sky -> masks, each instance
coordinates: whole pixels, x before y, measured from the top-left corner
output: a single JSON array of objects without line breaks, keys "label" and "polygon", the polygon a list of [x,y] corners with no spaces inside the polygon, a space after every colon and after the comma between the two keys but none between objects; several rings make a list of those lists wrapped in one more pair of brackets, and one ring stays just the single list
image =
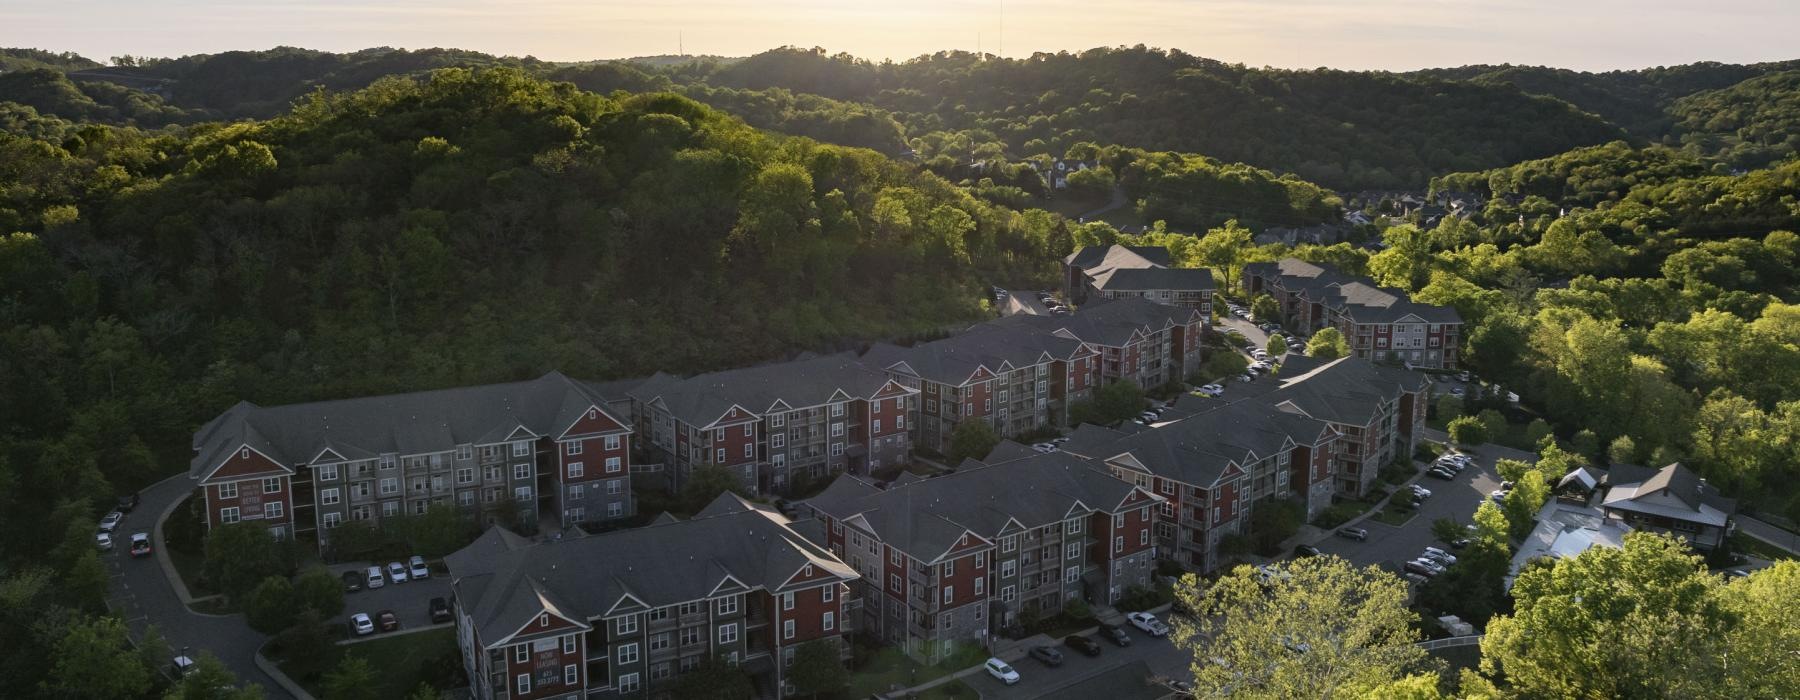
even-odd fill
[{"label": "sky", "polygon": [[118,55],[167,56],[292,46],[340,52],[380,46],[407,48],[451,47],[562,62],[678,53],[743,56],[783,45],[818,47],[872,59],[901,60],[941,50],[980,50],[1010,56],[1108,46],[1143,44],[1251,66],[1399,70],[1472,64],[1534,64],[1585,70],[1628,69],[1708,60],[1735,63],[1800,58],[1800,0],[685,0],[511,0],[506,2],[455,0],[0,0],[0,46],[72,51],[103,61]]}]

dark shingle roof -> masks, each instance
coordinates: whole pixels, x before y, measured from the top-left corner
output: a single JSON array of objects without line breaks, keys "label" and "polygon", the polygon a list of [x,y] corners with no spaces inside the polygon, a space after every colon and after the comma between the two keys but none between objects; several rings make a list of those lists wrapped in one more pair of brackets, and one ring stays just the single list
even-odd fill
[{"label": "dark shingle roof", "polygon": [[196,455],[190,465],[190,477],[202,478],[241,445],[246,444],[285,466],[308,462],[328,448],[348,460],[368,459],[391,452],[404,455],[450,451],[462,444],[487,444],[503,442],[521,428],[535,435],[560,435],[592,405],[623,427],[630,424],[608,411],[608,399],[586,384],[553,371],[535,380],[268,407],[241,402],[202,427],[195,437]]},{"label": "dark shingle roof", "polygon": [[1428,323],[1461,323],[1460,317],[1453,308],[1415,302],[1402,291],[1380,287],[1373,279],[1344,274],[1329,266],[1307,262],[1294,258],[1285,258],[1277,261],[1252,263],[1244,265],[1244,276],[1279,278],[1282,286],[1292,291],[1303,291],[1308,298],[1345,312],[1358,323],[1392,323],[1413,315]]},{"label": "dark shingle roof", "polygon": [[1348,357],[1322,362],[1316,359],[1296,357],[1283,364],[1277,389],[1251,398],[1283,410],[1299,411],[1310,417],[1341,424],[1364,426],[1377,416],[1381,402],[1395,400],[1404,392],[1423,391],[1430,381],[1418,373],[1397,368],[1379,366],[1359,358]]},{"label": "dark shingle roof", "polygon": [[1107,271],[1093,276],[1093,284],[1097,289],[1112,291],[1186,290],[1207,290],[1216,288],[1210,269],[1166,268],[1121,268]]},{"label": "dark shingle roof", "polygon": [[962,384],[981,367],[998,374],[1008,365],[1014,368],[1035,365],[1048,359],[1069,360],[1090,353],[1079,340],[1057,336],[1040,326],[1013,320],[1044,317],[1017,315],[1005,319],[979,324],[958,335],[909,347],[880,344],[874,346],[862,356],[862,361],[871,367],[890,368],[902,362],[914,373],[927,380],[954,385]]},{"label": "dark shingle roof", "polygon": [[1129,343],[1135,333],[1155,331],[1171,327],[1179,327],[1199,317],[1199,311],[1192,308],[1171,306],[1140,298],[1093,300],[1068,316],[1041,316],[1015,315],[989,323],[1024,325],[1052,332],[1060,331],[1084,342],[1119,348]]},{"label": "dark shingle roof", "polygon": [[1168,248],[1160,246],[1148,246],[1094,245],[1081,248],[1064,259],[1065,264],[1085,270],[1090,270],[1098,267],[1123,265],[1168,267],[1172,265],[1172,259]]},{"label": "dark shingle roof", "polygon": [[850,581],[858,576],[822,546],[795,530],[784,516],[725,493],[694,518],[595,535],[532,543],[493,527],[472,545],[445,557],[457,596],[471,617],[483,643],[492,646],[545,609],[578,622],[602,616],[620,605],[654,608],[702,599],[714,592],[729,575],[747,589],[776,591],[807,563]]},{"label": "dark shingle roof", "polygon": [[773,407],[783,404],[789,409],[825,404],[842,391],[845,398],[869,398],[889,382],[887,375],[847,352],[786,362],[722,371],[682,378],[660,373],[644,381],[630,391],[632,398],[648,403],[660,399],[675,418],[696,426],[708,425],[727,413],[735,405],[757,414],[768,412]]},{"label": "dark shingle roof", "polygon": [[1718,490],[1680,463],[1672,463],[1659,469],[1626,464],[1613,465],[1609,474],[1610,487],[1603,501],[1603,507],[1665,516],[1722,527],[1736,510],[1737,500],[1725,497]]}]

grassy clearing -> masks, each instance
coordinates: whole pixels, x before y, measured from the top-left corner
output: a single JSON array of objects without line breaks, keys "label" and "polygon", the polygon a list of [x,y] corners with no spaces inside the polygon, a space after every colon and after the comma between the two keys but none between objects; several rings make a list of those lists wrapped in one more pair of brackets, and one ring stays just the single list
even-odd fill
[{"label": "grassy clearing", "polygon": [[[439,664],[448,656],[453,661],[458,653],[454,628],[440,628],[352,644],[333,645],[329,657],[321,666],[326,669],[334,669],[348,653],[360,656],[378,671],[375,684],[370,688],[372,697],[393,698],[406,697],[422,683],[443,689],[457,680],[446,676]],[[316,697],[322,697],[322,679],[294,678]],[[293,678],[288,665],[284,660],[279,666]]]},{"label": "grassy clearing", "polygon": [[[969,645],[962,647],[948,658],[936,664],[926,665],[917,663],[896,648],[884,647],[874,650],[851,675],[848,697],[863,698],[899,687],[911,687],[980,664],[985,658],[985,653],[978,647]],[[956,681],[917,697],[976,697],[974,690]]]}]

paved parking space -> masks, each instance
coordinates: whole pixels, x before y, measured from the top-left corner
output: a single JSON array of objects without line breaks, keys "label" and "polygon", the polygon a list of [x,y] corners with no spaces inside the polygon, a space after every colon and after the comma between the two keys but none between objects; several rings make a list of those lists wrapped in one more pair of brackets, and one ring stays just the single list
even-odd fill
[{"label": "paved parking space", "polygon": [[1424,475],[1415,481],[1433,493],[1410,520],[1398,527],[1367,519],[1355,524],[1369,531],[1368,540],[1359,542],[1331,535],[1315,544],[1324,552],[1344,557],[1357,565],[1384,564],[1397,571],[1401,564],[1418,556],[1426,546],[1445,547],[1431,534],[1431,523],[1440,518],[1451,518],[1463,523],[1470,523],[1480,502],[1499,487],[1500,480],[1494,468],[1495,461],[1502,458],[1535,461],[1536,455],[1492,444],[1471,451],[1477,463],[1448,482]]},{"label": "paved parking space", "polygon": [[[391,610],[399,617],[402,631],[432,626],[429,616],[429,601],[435,597],[450,598],[450,577],[443,575],[435,575],[424,580],[411,580],[398,584],[390,582],[379,588],[345,593],[345,607],[341,622],[347,625],[351,615],[360,612],[375,617],[380,611]],[[331,567],[335,575],[347,570],[364,571],[368,564],[359,567],[341,566]]]},{"label": "paved parking space", "polygon": [[1008,687],[983,671],[965,678],[964,682],[979,692],[981,697],[1008,700],[1039,697],[1135,661],[1144,660],[1156,674],[1176,678],[1191,678],[1189,667],[1192,658],[1166,638],[1153,638],[1134,629],[1128,629],[1134,643],[1131,647],[1121,648],[1102,641],[1103,652],[1097,657],[1088,657],[1060,644],[1056,645],[1066,659],[1061,667],[1052,668],[1033,658],[1024,658],[1012,664],[1021,676],[1020,683]]}]

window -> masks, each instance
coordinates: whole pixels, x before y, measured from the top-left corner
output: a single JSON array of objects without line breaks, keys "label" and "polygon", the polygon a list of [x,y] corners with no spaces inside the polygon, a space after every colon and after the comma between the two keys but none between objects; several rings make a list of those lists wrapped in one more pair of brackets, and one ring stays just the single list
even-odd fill
[{"label": "window", "polygon": [[902,578],[897,574],[890,574],[890,585],[891,589],[897,592],[902,589]]},{"label": "window", "polygon": [[614,479],[606,482],[607,492],[610,495],[617,495],[622,493],[624,481],[623,479]]},{"label": "window", "polygon": [[341,513],[332,512],[323,514],[323,526],[327,529],[331,529],[337,527],[341,522]]},{"label": "window", "polygon": [[583,454],[583,443],[579,441],[572,441],[565,444],[565,454],[571,456]]},{"label": "window", "polygon": [[238,485],[234,482],[217,485],[217,489],[219,498],[226,499],[236,498],[238,495]]},{"label": "window", "polygon": [[457,469],[456,478],[458,484],[472,484],[475,480],[475,471],[471,466]]},{"label": "window", "polygon": [[610,474],[619,473],[622,469],[622,458],[618,457],[608,457],[605,461],[605,471]]},{"label": "window", "polygon": [[652,635],[648,643],[651,652],[666,650],[671,646],[671,638],[669,633],[666,632]]},{"label": "window", "polygon": [[578,666],[574,664],[566,664],[563,670],[563,683],[566,685],[576,685],[579,679]]},{"label": "window", "polygon": [[475,493],[471,490],[467,491],[462,491],[457,494],[457,500],[460,506],[473,506]]},{"label": "window", "polygon": [[1016,591],[1014,586],[1009,585],[1002,588],[1000,597],[1003,602],[1012,602],[1016,597]]},{"label": "window", "polygon": [[1075,559],[1080,557],[1080,544],[1072,542],[1065,545],[1065,559]]},{"label": "window", "polygon": [[891,564],[898,565],[902,564],[902,554],[900,550],[892,548],[889,549],[891,554],[890,559]]},{"label": "window", "polygon": [[637,632],[638,628],[638,621],[636,615],[628,615],[617,619],[616,625],[618,634],[632,634]]},{"label": "window", "polygon": [[833,443],[831,446],[831,456],[841,456],[844,452],[844,443]]},{"label": "window", "polygon": [[781,603],[783,611],[788,611],[793,609],[795,604],[795,597],[793,592],[789,592],[781,594]]},{"label": "window", "polygon": [[320,491],[320,501],[322,505],[334,505],[340,502],[340,491],[336,488],[324,489]]},{"label": "window", "polygon": [[517,693],[522,695],[529,693],[531,688],[530,674],[518,674],[516,678],[516,683]]},{"label": "window", "polygon": [[1168,494],[1174,494],[1175,492],[1174,482],[1172,480],[1162,479],[1159,485],[1161,493]]},{"label": "window", "polygon": [[743,458],[753,458],[755,453],[755,445],[752,443],[748,443],[743,446]]},{"label": "window", "polygon": [[954,585],[946,585],[942,591],[942,602],[945,604],[950,604],[954,598]]},{"label": "window", "polygon": [[1121,536],[1116,536],[1114,544],[1114,553],[1118,553],[1122,552],[1124,544],[1124,538]]},{"label": "window", "polygon": [[718,615],[728,615],[737,613],[739,608],[739,596],[734,595],[717,600],[717,609]]},{"label": "window", "polygon": [[832,631],[835,627],[835,612],[828,611],[823,613],[822,618],[822,629],[826,631]]},{"label": "window", "polygon": [[905,429],[905,415],[896,416],[894,422],[894,426],[896,430]]},{"label": "window", "polygon": [[904,399],[898,397],[893,399],[893,408],[897,410],[904,408]]},{"label": "window", "polygon": [[796,628],[796,621],[791,619],[783,621],[783,639],[794,639]]},{"label": "window", "polygon": [[1064,582],[1072,584],[1079,581],[1080,573],[1080,568],[1076,566],[1071,566],[1066,569]]},{"label": "window", "polygon": [[844,424],[841,422],[833,422],[830,431],[832,437],[842,437],[844,433]]},{"label": "window", "polygon": [[835,403],[831,405],[830,414],[833,417],[840,417],[844,415],[844,403]]},{"label": "window", "polygon": [[566,635],[561,638],[562,646],[562,652],[566,654],[572,654],[576,652],[576,635]]},{"label": "window", "polygon": [[785,447],[785,432],[773,432],[770,437],[770,446],[777,449]]},{"label": "window", "polygon": [[680,630],[680,642],[681,646],[686,647],[697,645],[701,643],[700,631],[700,627],[691,627]]},{"label": "window", "polygon": [[640,678],[639,674],[634,672],[626,674],[620,676],[619,683],[619,691],[621,694],[636,693],[640,688]]},{"label": "window", "polygon": [[570,485],[568,492],[568,497],[572,500],[582,500],[585,496],[585,485],[581,484]]},{"label": "window", "polygon": [[1146,529],[1139,531],[1139,545],[1148,545],[1149,531]]},{"label": "window", "polygon": [[1009,553],[1017,550],[1017,536],[1007,536],[1001,539],[1001,551],[1004,553]]},{"label": "window", "polygon": [[1080,534],[1082,530],[1082,522],[1078,519],[1066,521],[1064,530],[1066,534]]},{"label": "window", "polygon": [[618,663],[622,665],[635,663],[639,660],[638,645],[635,643],[628,643],[620,646],[618,650]]},{"label": "window", "polygon": [[511,449],[512,456],[525,456],[530,454],[530,444],[527,442],[517,442],[512,444]]},{"label": "window", "polygon": [[974,578],[974,594],[978,596],[982,595],[984,591],[985,578],[979,577]]},{"label": "window", "polygon": [[875,419],[872,423],[872,432],[876,433],[880,433],[882,429],[880,419]]},{"label": "window", "polygon": [[526,486],[522,486],[515,488],[515,499],[523,501],[531,499],[532,492],[530,487]]},{"label": "window", "polygon": [[487,467],[486,472],[486,480],[491,481],[499,481],[502,477],[502,467],[496,465]]},{"label": "window", "polygon": [[610,451],[618,450],[621,445],[621,436],[613,435],[605,437],[604,442],[604,449]]},{"label": "window", "polygon": [[726,458],[726,450],[723,448],[716,448],[716,456],[715,463],[724,463]]},{"label": "window", "polygon": [[1124,527],[1125,523],[1125,517],[1124,513],[1119,513],[1114,515],[1113,522],[1113,526],[1115,529]]},{"label": "window", "polygon": [[226,507],[220,509],[220,520],[222,524],[231,524],[239,522],[239,507]]},{"label": "window", "polygon": [[397,463],[396,457],[393,455],[382,455],[379,459],[379,468],[383,470],[390,470],[395,468]]},{"label": "window", "polygon": [[322,465],[317,468],[318,475],[318,479],[322,481],[329,481],[336,480],[338,476],[338,465],[333,464],[329,465]]},{"label": "window", "polygon": [[531,464],[515,464],[513,471],[513,478],[522,480],[531,478]]},{"label": "window", "polygon": [[720,645],[733,644],[738,641],[738,625],[735,623],[731,623],[722,625],[718,628],[718,642]]},{"label": "window", "polygon": [[583,462],[572,462],[568,464],[567,469],[569,478],[580,478],[584,476],[585,467]]},{"label": "window", "polygon": [[822,602],[830,603],[834,601],[835,595],[835,585],[828,585],[822,589],[821,596]]},{"label": "window", "polygon": [[1011,577],[1015,575],[1017,563],[1014,559],[1008,559],[1001,562],[1000,567],[1000,576],[1005,577]]},{"label": "window", "polygon": [[392,517],[398,515],[400,504],[396,501],[387,501],[382,503],[382,517]]},{"label": "window", "polygon": [[615,518],[622,516],[622,503],[614,501],[616,502],[608,503],[607,508],[608,517]]},{"label": "window", "polygon": [[948,577],[954,575],[955,567],[955,560],[945,561],[943,567],[942,576]]},{"label": "window", "polygon": [[714,431],[714,435],[713,440],[716,442],[722,442],[725,438],[725,429],[719,428]]},{"label": "window", "polygon": [[529,655],[529,646],[525,644],[520,644],[514,646],[514,661],[517,663],[523,663],[528,661]]},{"label": "window", "polygon": [[458,445],[456,455],[458,459],[467,460],[472,458],[473,454],[473,446],[468,444]]},{"label": "window", "polygon": [[283,503],[280,501],[273,501],[264,504],[264,517],[271,519],[283,517]]}]

